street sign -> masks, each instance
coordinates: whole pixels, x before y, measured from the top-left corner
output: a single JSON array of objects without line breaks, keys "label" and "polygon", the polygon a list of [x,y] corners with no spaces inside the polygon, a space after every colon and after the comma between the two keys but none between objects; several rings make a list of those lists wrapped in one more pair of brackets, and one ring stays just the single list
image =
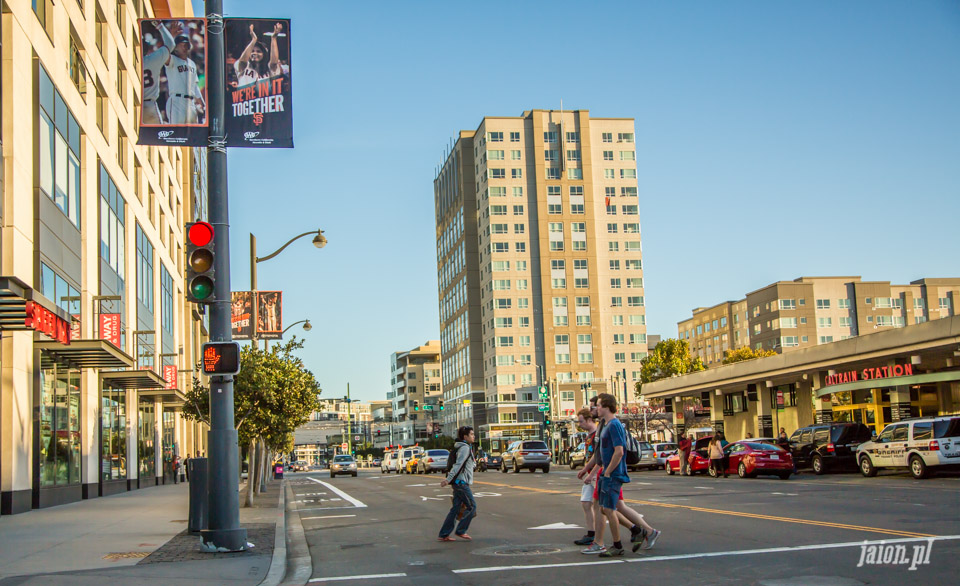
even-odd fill
[{"label": "street sign", "polygon": [[354,441],[358,441],[360,440],[360,436],[359,435],[355,435],[354,437]]},{"label": "street sign", "polygon": [[347,450],[348,448],[348,444],[346,443],[342,443],[341,445],[341,449],[343,450]]},{"label": "street sign", "polygon": [[422,410],[426,411],[427,410],[434,410],[434,406],[432,405],[423,405],[422,408]]},{"label": "street sign", "polygon": [[550,410],[549,405],[550,404],[542,402],[538,404],[538,410],[541,412],[547,412]]}]

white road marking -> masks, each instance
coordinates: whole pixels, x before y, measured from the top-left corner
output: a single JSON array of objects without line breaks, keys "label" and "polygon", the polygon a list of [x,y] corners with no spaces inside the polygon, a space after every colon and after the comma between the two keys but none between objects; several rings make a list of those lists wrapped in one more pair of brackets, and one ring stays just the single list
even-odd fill
[{"label": "white road marking", "polygon": [[495,497],[502,496],[501,493],[489,492],[475,492],[477,493],[473,493],[473,496],[477,498],[488,497]]},{"label": "white road marking", "polygon": [[356,507],[363,508],[367,506],[359,500],[355,499],[340,489],[330,484],[311,477],[307,477],[314,482],[320,484],[333,491],[333,492],[352,504]]},{"label": "white road marking", "polygon": [[308,583],[355,580],[400,577],[406,577],[407,573],[392,573],[390,574],[374,574],[364,575],[344,576],[332,577],[314,578],[309,580]]},{"label": "white road marking", "polygon": [[432,500],[436,500],[441,501],[445,500],[444,498],[434,497],[425,496],[421,495],[420,497],[423,501]]},{"label": "white road marking", "polygon": [[716,488],[714,487],[710,487],[696,486],[692,488],[694,488],[698,489],[713,490]]},{"label": "white road marking", "polygon": [[468,568],[451,571],[456,574],[493,572],[500,571],[577,567],[616,563],[639,563],[715,557],[750,555],[787,552],[849,548],[854,548],[866,545],[882,545],[906,543],[960,540],[960,535],[950,535],[925,538],[911,538],[833,543],[746,550],[740,550],[684,554],[592,562],[578,562],[547,564]]},{"label": "white road marking", "polygon": [[790,496],[798,496],[798,493],[789,493],[775,492],[770,493],[773,495]]},{"label": "white road marking", "polygon": [[527,528],[530,530],[543,530],[566,529],[582,529],[582,527],[575,524],[568,524],[561,522],[551,524]]},{"label": "white road marking", "polygon": [[429,486],[426,484],[414,484],[410,485],[407,485],[407,487],[424,487]]},{"label": "white road marking", "polygon": [[357,516],[354,514],[349,514],[347,515],[334,515],[322,516],[304,517],[300,519],[302,520],[328,519],[338,518],[342,518],[355,517]]}]

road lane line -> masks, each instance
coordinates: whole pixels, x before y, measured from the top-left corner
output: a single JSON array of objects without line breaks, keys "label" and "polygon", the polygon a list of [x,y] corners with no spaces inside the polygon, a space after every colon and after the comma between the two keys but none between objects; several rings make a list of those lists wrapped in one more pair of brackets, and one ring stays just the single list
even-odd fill
[{"label": "road lane line", "polygon": [[345,518],[356,517],[356,514],[349,514],[347,515],[336,515],[320,516],[306,517],[302,517],[301,520],[306,521],[304,520],[326,519],[341,518]]},{"label": "road lane line", "polygon": [[393,578],[391,577],[406,577],[407,573],[393,573],[389,574],[377,574],[361,575],[347,576],[329,577],[313,578],[307,581],[309,583],[313,583],[337,581],[359,580],[366,579]]},{"label": "road lane line", "polygon": [[638,563],[679,560],[714,557],[752,555],[801,551],[853,548],[871,545],[886,545],[907,543],[960,540],[960,535],[950,535],[925,538],[896,539],[818,544],[761,549],[739,550],[658,556],[618,560],[578,562],[547,564],[482,567],[451,570],[456,574],[482,573],[503,571],[536,569],[567,568],[618,563]]},{"label": "road lane line", "polygon": [[[742,517],[765,520],[793,523],[833,528],[853,530],[886,534],[912,538],[925,538],[934,537],[933,535],[915,532],[853,525],[823,521],[810,520],[717,509],[713,509],[688,505],[625,498],[624,502],[631,504],[684,509],[693,511]],[[579,495],[580,491],[574,492],[560,491],[479,481],[473,483],[501,487],[507,487],[519,490],[552,494]]]},{"label": "road lane line", "polygon": [[343,491],[336,487],[326,482],[316,479],[312,477],[308,477],[309,480],[322,485],[333,491],[336,494],[356,507],[363,508],[367,506],[367,505],[358,500],[353,498]]}]

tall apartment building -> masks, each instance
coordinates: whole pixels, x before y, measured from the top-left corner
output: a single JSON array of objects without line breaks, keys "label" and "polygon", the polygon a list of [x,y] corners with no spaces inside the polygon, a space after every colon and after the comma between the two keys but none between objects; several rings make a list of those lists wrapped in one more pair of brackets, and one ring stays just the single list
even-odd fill
[{"label": "tall apartment building", "polygon": [[859,276],[837,276],[833,277],[802,277],[792,281],[780,281],[749,293],[740,301],[727,301],[711,307],[695,309],[691,318],[678,323],[679,338],[689,341],[692,356],[701,358],[706,366],[721,365],[725,351],[747,346],[758,349],[771,349],[779,352],[833,342],[856,336],[952,316],[960,295],[960,278],[915,280],[908,285],[896,285],[886,281],[862,281]]},{"label": "tall apartment building", "polygon": [[584,384],[602,392],[615,372],[636,381],[647,347],[633,118],[591,118],[588,111],[531,110],[518,117],[485,117],[475,131],[461,131],[434,182],[436,216],[442,360],[444,365],[444,398],[461,409],[465,398],[486,406],[485,421],[478,421],[476,409],[471,415],[494,450],[498,441],[539,435],[541,418],[534,404],[539,384],[551,386],[554,416],[571,416],[585,399]]},{"label": "tall apartment building", "polygon": [[390,358],[391,374],[391,389],[386,398],[392,405],[392,416],[395,423],[392,434],[398,444],[409,445],[421,439],[426,439],[434,433],[434,425],[439,430],[441,425],[441,412],[438,405],[442,397],[442,383],[440,353],[440,341],[432,340],[423,345],[407,351],[393,353]]},{"label": "tall apartment building", "polygon": [[[205,215],[202,186],[205,153],[201,150],[135,146],[141,97],[137,18],[192,14],[187,0],[65,1],[7,2],[3,3],[0,72],[2,146],[0,226],[0,512],[7,514],[172,482],[174,458],[206,451],[205,427],[181,418],[182,390],[189,386],[206,330],[204,320],[185,303],[183,279],[183,222]],[[106,340],[101,321],[114,325]]]}]

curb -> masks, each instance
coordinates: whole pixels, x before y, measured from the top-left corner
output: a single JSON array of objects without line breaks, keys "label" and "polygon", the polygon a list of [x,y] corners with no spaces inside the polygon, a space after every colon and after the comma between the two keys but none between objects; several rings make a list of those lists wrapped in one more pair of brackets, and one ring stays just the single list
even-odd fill
[{"label": "curb", "polygon": [[[303,586],[308,582],[313,573],[313,564],[300,516],[296,509],[290,508],[290,521],[288,529],[289,539],[288,559],[290,572],[283,584]],[[291,487],[286,485],[286,490],[290,491],[291,497],[295,496]],[[295,498],[291,498],[290,503],[294,502]]]},{"label": "curb", "polygon": [[275,534],[275,541],[272,559],[268,573],[259,586],[278,586],[285,577],[287,552],[286,543],[286,518],[285,511],[286,507],[285,490],[287,485],[284,479],[281,485]]}]

